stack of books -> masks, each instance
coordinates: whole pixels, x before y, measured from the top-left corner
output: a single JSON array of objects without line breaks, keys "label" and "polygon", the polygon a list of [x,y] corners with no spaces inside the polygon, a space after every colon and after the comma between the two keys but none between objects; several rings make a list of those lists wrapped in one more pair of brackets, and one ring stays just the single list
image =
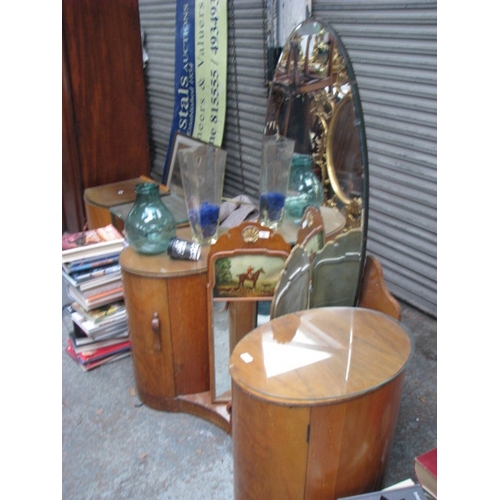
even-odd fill
[{"label": "stack of books", "polygon": [[118,261],[119,256],[124,244],[124,236],[111,224],[102,228],[76,233],[65,233],[62,237],[62,272],[67,284],[68,295],[86,310],[91,310],[123,299],[123,290],[121,276],[121,272]]},{"label": "stack of books", "polygon": [[67,287],[67,294],[74,301],[64,309],[71,318],[73,327],[67,342],[66,352],[86,371],[130,355],[130,342],[128,332],[127,317],[124,301],[121,271],[118,259],[124,245],[124,237],[114,226],[109,225],[102,228],[76,233],[64,233],[62,239],[62,274]]},{"label": "stack of books", "polygon": [[121,359],[130,355],[130,342],[127,324],[127,317],[124,302],[122,301],[89,311],[84,310],[76,301],[66,307],[65,312],[70,315],[73,325],[73,329],[69,334],[67,341],[66,351],[80,366],[85,372],[104,364]]}]

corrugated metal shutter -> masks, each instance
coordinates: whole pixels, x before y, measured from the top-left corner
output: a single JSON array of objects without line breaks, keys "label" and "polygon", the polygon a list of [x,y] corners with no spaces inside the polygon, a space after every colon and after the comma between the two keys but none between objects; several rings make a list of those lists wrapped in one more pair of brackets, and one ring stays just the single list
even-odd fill
[{"label": "corrugated metal shutter", "polygon": [[437,151],[436,124],[437,102],[437,1],[419,0],[408,2],[396,0],[373,1],[361,0],[343,0],[337,1],[313,0],[313,16],[331,25],[340,36],[349,54],[356,76],[363,109],[368,147],[370,190],[367,251],[380,259],[389,288],[395,296],[432,315],[437,316]]},{"label": "corrugated metal shutter", "polygon": [[[364,113],[369,155],[370,193],[368,251],[378,257],[383,264],[385,277],[390,289],[397,297],[434,316],[437,310],[436,189],[436,70],[437,6],[435,1],[419,0],[409,3],[398,0],[373,1],[353,0],[335,1],[313,0],[313,16],[329,23],[341,37],[351,59],[356,75]],[[261,139],[267,102],[263,32],[267,30],[261,2],[249,0],[234,0],[234,18],[228,6],[228,93],[226,125],[223,147],[228,150],[225,196],[233,196],[243,191],[257,198],[258,190]],[[149,56],[146,73],[150,120],[150,135],[153,178],[161,179],[168,144],[174,104],[173,95],[174,82],[175,0],[139,0],[140,17]]]},{"label": "corrugated metal shutter", "polygon": [[[265,24],[262,3],[248,0],[234,0],[234,9],[231,9],[232,0],[228,0],[228,68],[226,125],[222,147],[228,151],[226,170],[224,195],[231,197],[243,192],[258,199],[261,143],[267,102],[266,69],[264,61],[265,49],[263,31]],[[139,0],[141,26],[145,36],[145,46],[149,58],[146,68],[146,77],[150,122],[150,146],[152,162],[152,178],[161,179],[168,145],[174,105],[175,33],[176,2],[172,0]]]}]

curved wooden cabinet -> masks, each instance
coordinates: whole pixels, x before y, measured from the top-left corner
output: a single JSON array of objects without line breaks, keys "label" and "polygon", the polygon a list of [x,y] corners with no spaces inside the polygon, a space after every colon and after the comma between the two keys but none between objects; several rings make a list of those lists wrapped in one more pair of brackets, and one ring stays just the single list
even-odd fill
[{"label": "curved wooden cabinet", "polygon": [[[210,391],[207,304],[207,258],[208,247],[203,247],[200,261],[173,260],[165,253],[153,256],[140,255],[129,246],[121,254],[120,258],[132,349],[132,358],[137,392],[140,399],[150,407],[164,411],[183,411],[206,419],[228,431],[229,417],[224,407],[213,407],[210,402]],[[186,239],[190,238],[189,228],[178,229],[178,236]]]},{"label": "curved wooden cabinet", "polygon": [[307,499],[321,500],[353,495],[379,489],[392,444],[398,415],[405,368],[411,352],[411,339],[400,323],[382,313],[362,308],[318,308],[279,317],[251,332],[238,343],[230,357],[230,372],[232,379],[232,431],[233,439],[235,499],[266,498]]}]

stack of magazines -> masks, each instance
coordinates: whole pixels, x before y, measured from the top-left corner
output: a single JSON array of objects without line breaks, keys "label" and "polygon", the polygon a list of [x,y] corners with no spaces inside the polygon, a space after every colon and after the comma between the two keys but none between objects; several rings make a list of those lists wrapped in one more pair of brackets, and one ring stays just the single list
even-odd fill
[{"label": "stack of magazines", "polygon": [[62,273],[67,289],[67,294],[73,302],[65,307],[65,312],[70,316],[73,328],[67,341],[66,352],[86,371],[101,365],[130,355],[130,342],[128,333],[127,316],[123,298],[123,289],[119,257],[125,241],[123,236],[112,224],[104,227],[77,233],[64,233],[62,239]]}]

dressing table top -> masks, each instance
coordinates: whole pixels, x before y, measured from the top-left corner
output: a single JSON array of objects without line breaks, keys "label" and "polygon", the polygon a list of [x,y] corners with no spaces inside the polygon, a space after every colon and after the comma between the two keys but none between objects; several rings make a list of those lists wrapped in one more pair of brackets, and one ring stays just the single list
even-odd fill
[{"label": "dressing table top", "polygon": [[[124,270],[134,274],[155,277],[170,277],[183,276],[207,271],[207,255],[211,246],[202,246],[201,256],[199,261],[178,260],[171,259],[166,252],[156,255],[147,255],[139,254],[129,247],[123,250],[120,256],[120,264]],[[324,221],[326,237],[341,231],[345,223],[344,217],[336,211],[325,207],[321,207],[321,211]],[[296,240],[298,226],[293,224],[292,220],[285,220],[283,226],[278,231],[284,238],[288,242]],[[192,234],[189,226],[177,228],[176,234],[179,238],[192,241]]]},{"label": "dressing table top", "polygon": [[411,338],[403,325],[392,318],[379,312],[362,308],[334,307],[311,309],[281,316],[257,328],[244,337],[236,346],[230,358],[230,373],[234,382],[255,397],[280,404],[308,405],[342,401],[373,390],[393,379],[405,368],[411,354]]},{"label": "dressing table top", "polygon": [[[138,275],[156,278],[163,278],[180,277],[189,275],[202,273],[207,271],[207,257],[210,246],[203,246],[201,250],[201,255],[199,261],[194,261],[177,259],[173,259],[165,252],[155,255],[146,255],[137,253],[133,248],[128,247],[123,250],[120,255],[119,262],[123,270]],[[179,238],[191,241],[191,232],[189,227],[177,228],[176,235]]]}]

